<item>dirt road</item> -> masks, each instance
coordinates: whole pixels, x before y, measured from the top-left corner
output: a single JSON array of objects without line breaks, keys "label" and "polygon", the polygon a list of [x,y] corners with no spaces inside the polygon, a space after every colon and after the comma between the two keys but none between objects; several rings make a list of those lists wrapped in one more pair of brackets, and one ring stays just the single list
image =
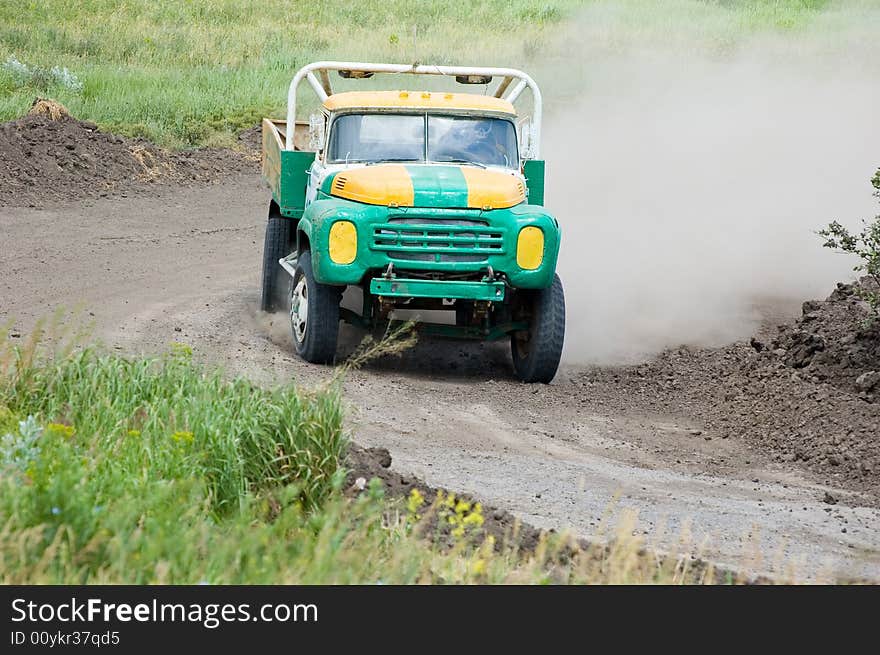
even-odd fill
[{"label": "dirt road", "polygon": [[[659,414],[602,402],[590,370],[565,366],[552,385],[522,385],[514,380],[503,344],[422,343],[399,359],[380,360],[350,374],[345,382],[351,432],[362,445],[388,447],[398,472],[420,476],[430,484],[469,492],[542,528],[570,528],[585,536],[595,536],[606,512],[613,527],[622,511],[638,511],[638,527],[652,543],[668,548],[682,540],[721,563],[758,572],[793,573],[804,580],[836,577],[880,579],[880,515],[872,498],[829,486],[794,463],[774,461],[745,441],[718,438],[688,415]],[[292,354],[284,318],[261,315],[257,309],[262,230],[268,196],[254,174],[242,174],[217,186],[180,190],[165,188],[153,196],[106,198],[48,209],[0,208],[0,324],[12,319],[21,333],[58,307],[81,308],[106,346],[134,353],[154,353],[179,340],[192,345],[198,357],[266,383],[291,380],[309,386],[327,378],[329,370],[299,362]],[[621,385],[603,373],[596,384]],[[827,491],[841,502],[833,505],[822,501]],[[356,343],[359,336],[347,330],[348,343]],[[610,389],[625,399],[628,388]]]}]

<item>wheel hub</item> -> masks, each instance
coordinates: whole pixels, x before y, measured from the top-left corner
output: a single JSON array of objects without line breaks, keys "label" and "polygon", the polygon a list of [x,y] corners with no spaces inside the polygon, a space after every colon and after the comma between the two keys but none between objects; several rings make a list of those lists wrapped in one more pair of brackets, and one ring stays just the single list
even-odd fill
[{"label": "wheel hub", "polygon": [[295,338],[299,343],[303,343],[306,335],[308,314],[308,290],[305,278],[301,277],[296,283],[291,294],[290,315],[292,330]]}]

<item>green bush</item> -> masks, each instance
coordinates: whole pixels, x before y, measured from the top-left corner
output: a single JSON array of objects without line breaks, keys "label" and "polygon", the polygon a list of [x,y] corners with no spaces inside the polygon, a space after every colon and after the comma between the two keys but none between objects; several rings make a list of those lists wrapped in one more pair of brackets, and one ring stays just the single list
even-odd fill
[{"label": "green bush", "polygon": [[[825,240],[823,246],[841,252],[854,255],[859,258],[859,263],[854,267],[854,271],[865,273],[869,283],[856,286],[856,293],[869,304],[871,312],[870,320],[874,321],[880,318],[880,214],[872,220],[864,220],[861,232],[851,232],[836,220],[817,233]],[[875,189],[874,195],[880,200],[880,168],[870,181]]]}]

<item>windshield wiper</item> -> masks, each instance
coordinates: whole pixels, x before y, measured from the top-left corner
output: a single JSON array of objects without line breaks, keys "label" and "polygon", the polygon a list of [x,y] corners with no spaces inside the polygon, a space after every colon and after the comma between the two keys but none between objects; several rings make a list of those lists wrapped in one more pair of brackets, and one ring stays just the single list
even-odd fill
[{"label": "windshield wiper", "polygon": [[453,159],[432,160],[436,163],[447,163],[466,164],[471,165],[485,169],[487,166],[482,163],[464,159]]},{"label": "windshield wiper", "polygon": [[397,162],[421,162],[425,160],[414,158],[384,158],[386,159],[366,161],[366,165],[372,165],[388,163]]}]

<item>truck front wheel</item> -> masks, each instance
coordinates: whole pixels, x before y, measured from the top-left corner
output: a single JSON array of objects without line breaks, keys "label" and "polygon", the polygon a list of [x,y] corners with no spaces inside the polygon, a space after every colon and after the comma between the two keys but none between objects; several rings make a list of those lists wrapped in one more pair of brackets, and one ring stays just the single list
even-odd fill
[{"label": "truck front wheel", "polygon": [[537,382],[548,383],[553,379],[558,369],[564,342],[565,320],[565,305],[563,288],[559,275],[555,275],[550,287],[537,291],[520,291],[515,315],[518,320],[526,320],[529,325],[528,331],[515,332],[511,336],[512,359],[517,377],[524,382],[531,383]]},{"label": "truck front wheel", "polygon": [[290,315],[292,336],[297,354],[305,360],[312,363],[332,363],[336,353],[340,315],[339,306],[341,299],[341,288],[322,284],[315,281],[312,268],[310,251],[305,251],[299,256],[290,288]]}]

